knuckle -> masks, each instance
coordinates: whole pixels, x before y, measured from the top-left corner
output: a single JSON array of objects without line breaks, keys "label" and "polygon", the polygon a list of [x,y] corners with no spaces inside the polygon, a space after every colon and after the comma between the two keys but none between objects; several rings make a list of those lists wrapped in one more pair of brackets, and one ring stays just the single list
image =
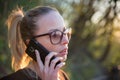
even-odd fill
[{"label": "knuckle", "polygon": [[54,55],[58,55],[57,54],[56,52],[50,52],[50,54]]},{"label": "knuckle", "polygon": [[55,62],[55,60],[53,60],[50,62],[54,64]]},{"label": "knuckle", "polygon": [[53,57],[52,56],[56,55],[58,53],[53,52],[50,52],[50,54],[48,54],[45,58],[45,60],[51,60],[49,59]]},{"label": "knuckle", "polygon": [[59,69],[60,67],[61,66],[57,65],[56,68]]},{"label": "knuckle", "polygon": [[45,60],[49,60],[51,58],[48,56],[46,56]]}]

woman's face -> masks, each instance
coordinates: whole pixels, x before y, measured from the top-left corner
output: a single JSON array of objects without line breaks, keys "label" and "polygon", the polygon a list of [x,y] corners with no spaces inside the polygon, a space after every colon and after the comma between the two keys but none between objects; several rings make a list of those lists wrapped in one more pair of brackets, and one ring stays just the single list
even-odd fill
[{"label": "woman's face", "polygon": [[[63,19],[61,15],[57,12],[53,11],[49,12],[48,14],[44,15],[38,19],[38,22],[37,20],[36,24],[38,27],[37,32],[36,30],[35,35],[38,35],[51,32],[57,29],[58,30],[62,31],[63,32],[65,28],[65,24]],[[55,45],[51,43],[49,35],[45,35],[47,36],[44,36],[36,38],[38,42],[42,44],[45,48],[51,52],[56,52],[58,53],[57,56],[62,57],[63,57],[64,61],[67,59],[68,49],[68,45],[69,41],[67,35],[63,35],[63,37],[60,43],[56,45]]]}]

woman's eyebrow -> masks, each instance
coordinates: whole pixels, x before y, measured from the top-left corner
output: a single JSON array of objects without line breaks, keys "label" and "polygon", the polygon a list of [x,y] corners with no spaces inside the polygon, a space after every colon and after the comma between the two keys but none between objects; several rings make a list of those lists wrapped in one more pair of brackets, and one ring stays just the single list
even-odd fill
[{"label": "woman's eyebrow", "polygon": [[63,30],[57,29],[53,29],[49,30],[49,32],[56,31],[56,30],[63,31],[66,29],[64,26]]},{"label": "woman's eyebrow", "polygon": [[48,31],[50,32],[55,31],[60,29],[52,29]]}]

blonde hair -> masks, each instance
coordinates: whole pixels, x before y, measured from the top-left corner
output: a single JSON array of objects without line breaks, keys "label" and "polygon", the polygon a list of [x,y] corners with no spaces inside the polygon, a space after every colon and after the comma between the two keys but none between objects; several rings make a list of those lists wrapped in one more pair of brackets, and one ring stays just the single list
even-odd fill
[{"label": "blonde hair", "polygon": [[25,51],[26,47],[21,37],[20,30],[20,23],[22,20],[22,19],[24,16],[22,9],[18,8],[17,9],[12,11],[12,12],[9,16],[7,21],[6,22],[8,26],[8,40],[9,46],[11,50],[12,56],[12,68],[16,70],[20,69],[27,66],[29,62],[30,61],[25,59],[27,59],[27,56],[24,51]]},{"label": "blonde hair", "polygon": [[8,27],[8,40],[9,46],[11,50],[12,56],[12,67],[15,71],[17,70],[25,67],[28,66],[28,65],[31,60],[25,52],[26,46],[26,41],[27,39],[31,39],[34,35],[34,33],[37,27],[36,23],[38,19],[38,17],[46,14],[51,11],[56,11],[56,9],[49,7],[46,6],[42,7],[39,6],[39,7],[34,8],[30,10],[24,15],[23,10],[21,8],[17,8],[17,9],[12,11],[12,12],[9,16],[6,22]]}]

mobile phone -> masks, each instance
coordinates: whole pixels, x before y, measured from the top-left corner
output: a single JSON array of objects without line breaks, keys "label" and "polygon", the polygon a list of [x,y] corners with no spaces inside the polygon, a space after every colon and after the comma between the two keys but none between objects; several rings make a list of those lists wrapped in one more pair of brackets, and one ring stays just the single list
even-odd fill
[{"label": "mobile phone", "polygon": [[[38,50],[42,61],[44,65],[45,59],[45,58],[49,53],[49,52],[44,46],[34,39],[31,39],[28,44],[27,47],[26,51],[25,51],[33,60],[37,61],[35,53],[35,50]],[[53,56],[50,61],[56,57],[54,56]],[[60,61],[56,64],[56,65],[60,63]]]},{"label": "mobile phone", "polygon": [[42,62],[44,63],[45,59],[45,58],[49,53],[50,52],[37,41],[35,39],[31,39],[28,44],[27,47],[26,51],[25,51],[33,60],[37,61],[35,53],[35,50],[38,50],[40,54]]}]

